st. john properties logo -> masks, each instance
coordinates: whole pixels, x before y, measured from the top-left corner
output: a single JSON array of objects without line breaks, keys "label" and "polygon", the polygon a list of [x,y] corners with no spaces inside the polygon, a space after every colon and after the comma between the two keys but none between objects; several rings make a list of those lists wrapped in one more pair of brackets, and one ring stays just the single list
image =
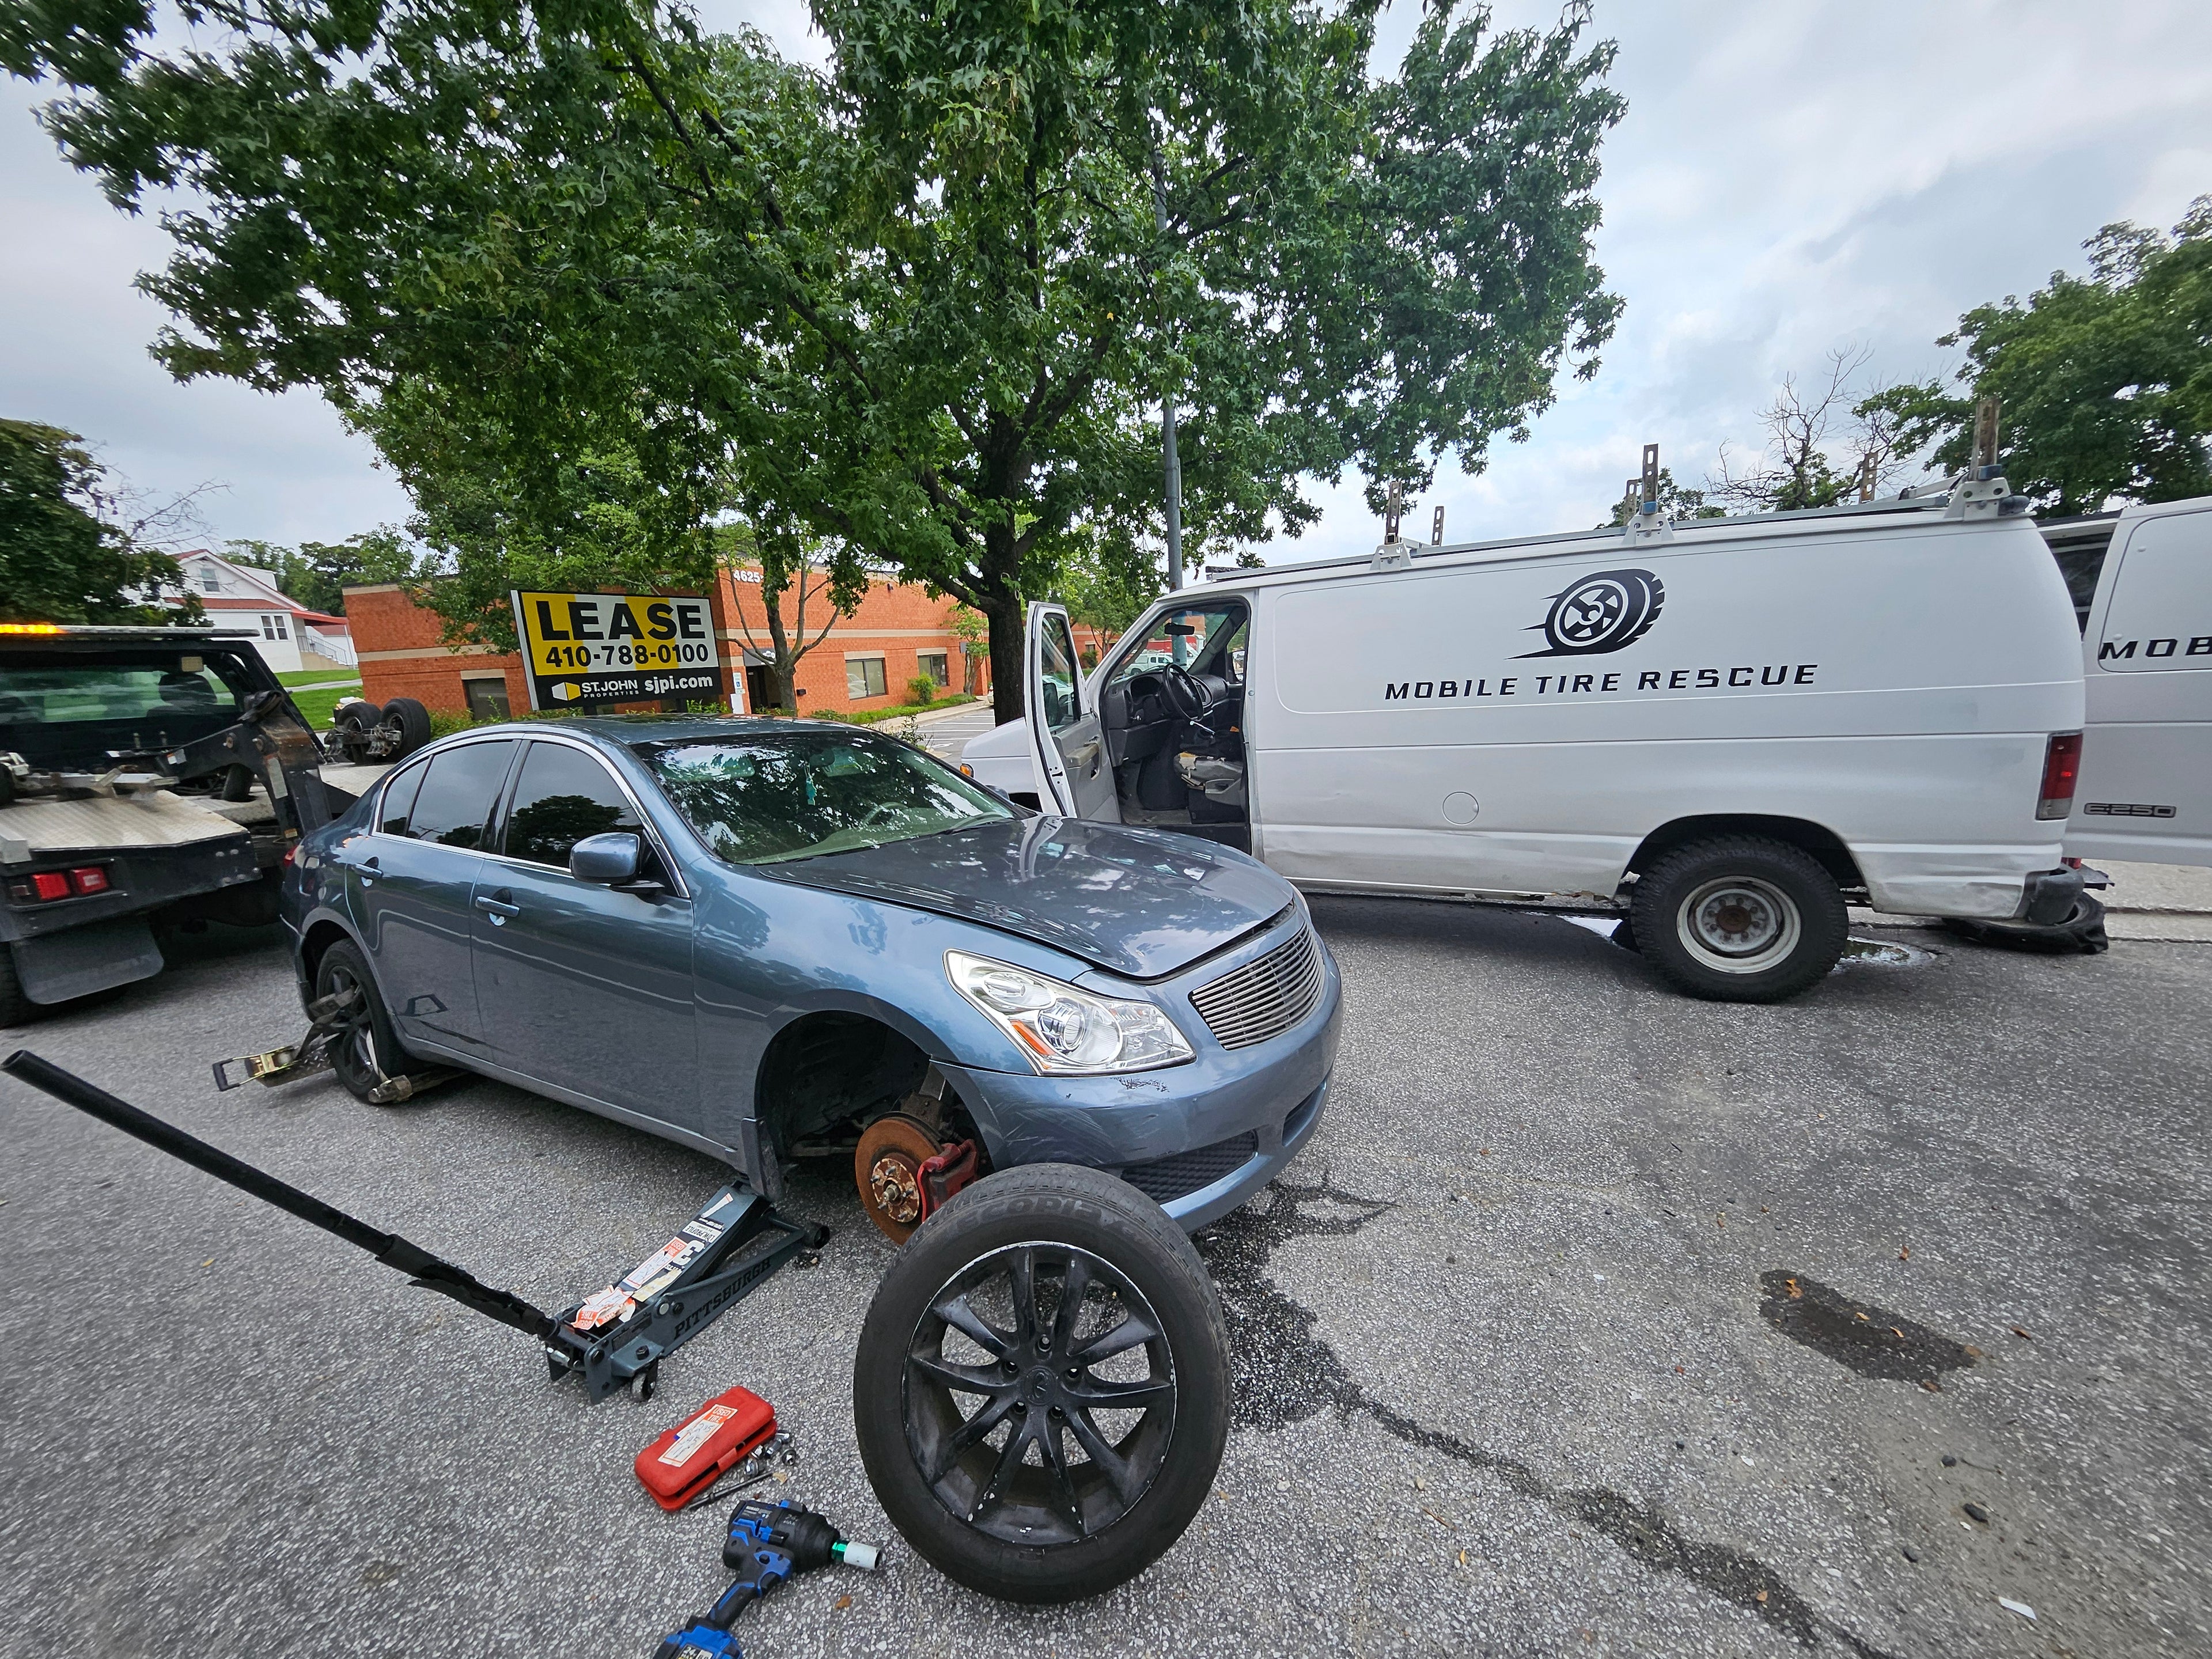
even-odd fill
[{"label": "st. john properties logo", "polygon": [[1664,601],[1663,584],[1654,573],[1639,569],[1619,569],[1583,576],[1553,598],[1546,617],[1528,631],[1542,630],[1548,644],[1546,649],[1522,654],[1524,658],[1607,654],[1622,650],[1641,638],[1658,618]]}]

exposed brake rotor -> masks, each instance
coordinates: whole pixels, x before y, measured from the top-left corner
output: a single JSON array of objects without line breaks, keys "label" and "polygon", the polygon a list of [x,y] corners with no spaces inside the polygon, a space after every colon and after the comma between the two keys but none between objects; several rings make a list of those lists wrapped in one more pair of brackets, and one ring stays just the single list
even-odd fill
[{"label": "exposed brake rotor", "polygon": [[916,1120],[896,1114],[878,1119],[863,1129],[854,1154],[854,1176],[863,1207],[878,1228],[896,1243],[904,1243],[926,1215],[928,1206],[922,1184],[922,1166],[944,1150],[939,1139]]}]

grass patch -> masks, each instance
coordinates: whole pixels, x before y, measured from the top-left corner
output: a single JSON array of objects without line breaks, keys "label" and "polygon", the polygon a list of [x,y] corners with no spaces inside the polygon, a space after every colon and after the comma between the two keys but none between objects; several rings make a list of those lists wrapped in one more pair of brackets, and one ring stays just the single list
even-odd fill
[{"label": "grass patch", "polygon": [[328,730],[336,707],[340,699],[358,696],[361,684],[356,681],[347,686],[292,692],[293,701],[310,726],[317,731]]},{"label": "grass patch", "polygon": [[340,665],[331,664],[325,667],[280,672],[277,676],[281,684],[290,687],[318,684],[325,681],[348,680],[356,688],[362,681],[358,670],[349,670]]},{"label": "grass patch", "polygon": [[948,694],[935,698],[927,703],[911,703],[883,708],[852,711],[822,710],[810,711],[809,717],[851,724],[867,725],[975,702],[979,699],[966,694]]}]

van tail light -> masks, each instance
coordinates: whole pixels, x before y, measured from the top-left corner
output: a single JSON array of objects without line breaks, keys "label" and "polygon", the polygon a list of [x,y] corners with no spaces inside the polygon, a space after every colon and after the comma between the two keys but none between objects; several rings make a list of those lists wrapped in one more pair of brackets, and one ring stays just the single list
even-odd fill
[{"label": "van tail light", "polygon": [[2063,819],[2069,816],[2075,791],[2082,742],[2081,732],[2054,734],[2048,740],[2036,817],[2044,820]]}]

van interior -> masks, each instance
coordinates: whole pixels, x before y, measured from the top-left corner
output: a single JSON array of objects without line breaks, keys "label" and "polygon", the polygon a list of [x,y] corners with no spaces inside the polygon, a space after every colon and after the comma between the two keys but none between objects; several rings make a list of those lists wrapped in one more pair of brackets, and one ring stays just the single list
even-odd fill
[{"label": "van interior", "polygon": [[1244,690],[1249,612],[1243,599],[1224,597],[1190,604],[1158,617],[1145,638],[1123,641],[1098,698],[1101,728],[1114,774],[1121,820],[1127,823],[1169,827],[1249,851],[1243,736]]}]

